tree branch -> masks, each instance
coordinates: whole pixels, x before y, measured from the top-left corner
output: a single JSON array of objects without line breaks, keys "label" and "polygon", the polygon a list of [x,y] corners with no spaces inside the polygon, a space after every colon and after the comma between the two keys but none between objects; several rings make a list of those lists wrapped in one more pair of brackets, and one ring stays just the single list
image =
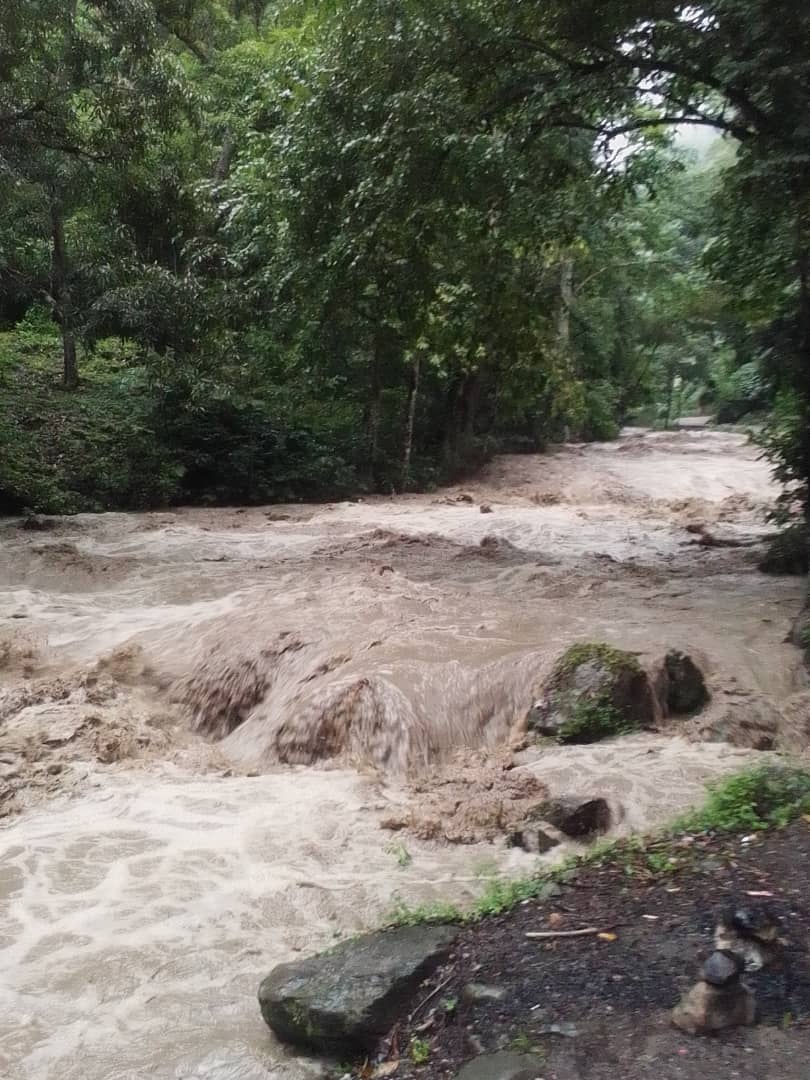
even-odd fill
[{"label": "tree branch", "polygon": [[189,34],[181,29],[174,26],[159,17],[158,22],[169,35],[174,37],[179,42],[202,64],[207,65],[209,60],[208,54],[200,44]]}]

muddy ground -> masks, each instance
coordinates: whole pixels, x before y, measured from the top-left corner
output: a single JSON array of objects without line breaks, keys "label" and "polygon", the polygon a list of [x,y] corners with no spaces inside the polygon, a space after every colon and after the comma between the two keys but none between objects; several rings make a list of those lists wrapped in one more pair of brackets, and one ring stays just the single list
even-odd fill
[{"label": "muddy ground", "polygon": [[[788,828],[743,839],[688,838],[673,847],[668,842],[639,853],[632,849],[604,864],[582,868],[547,899],[525,902],[507,914],[491,918],[463,931],[450,961],[424,986],[383,1047],[377,1073],[403,1080],[443,1080],[482,1051],[514,1050],[533,1054],[541,1080],[702,1080],[707,1076],[759,1080],[805,1080],[810,1073],[810,890],[810,823],[802,821]],[[768,904],[780,919],[790,944],[785,953],[789,974],[767,971],[746,977],[756,994],[761,1014],[758,1026],[707,1038],[688,1037],[671,1025],[670,1012],[710,951],[715,913],[724,903]],[[547,940],[527,940],[526,932],[588,928],[604,929],[605,936]],[[468,1003],[465,988],[472,983],[499,989],[503,1000]],[[419,1067],[409,1059],[414,1039],[429,1047],[429,1060]]]}]

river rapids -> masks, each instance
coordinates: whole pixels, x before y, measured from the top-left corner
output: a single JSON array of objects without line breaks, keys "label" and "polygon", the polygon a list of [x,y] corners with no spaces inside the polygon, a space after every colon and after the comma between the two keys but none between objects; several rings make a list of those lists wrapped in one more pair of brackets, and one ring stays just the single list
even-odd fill
[{"label": "river rapids", "polygon": [[[537,857],[486,839],[452,845],[439,833],[392,833],[381,827],[392,814],[415,813],[454,775],[461,790],[490,789],[492,763],[507,760],[554,794],[597,794],[609,798],[619,834],[650,828],[695,803],[708,781],[771,749],[802,753],[810,742],[810,708],[798,652],[784,641],[801,596],[801,580],[763,576],[755,569],[775,492],[766,465],[738,433],[704,431],[655,434],[628,431],[615,443],[565,448],[542,456],[500,456],[471,483],[439,492],[325,505],[77,516],[33,532],[14,520],[0,524],[0,1015],[0,1075],[16,1080],[302,1080],[320,1067],[288,1056],[263,1026],[254,997],[259,981],[273,965],[375,924],[399,902],[466,901],[490,874],[528,872]],[[673,647],[691,653],[705,669],[713,699],[704,713],[662,733],[636,735],[593,746],[521,749],[522,720],[555,659],[573,641],[608,641],[651,662]]]}]

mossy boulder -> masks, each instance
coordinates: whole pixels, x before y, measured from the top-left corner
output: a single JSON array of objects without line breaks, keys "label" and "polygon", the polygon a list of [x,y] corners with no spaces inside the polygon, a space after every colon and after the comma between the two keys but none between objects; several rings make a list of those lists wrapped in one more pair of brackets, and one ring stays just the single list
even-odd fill
[{"label": "mossy boulder", "polygon": [[309,1050],[340,1056],[370,1051],[387,1032],[422,983],[446,957],[459,929],[451,925],[433,926],[422,925],[375,932],[343,943],[327,953],[277,966],[262,982],[258,994],[261,1011],[266,1023],[282,1041]]},{"label": "mossy boulder", "polygon": [[539,699],[530,709],[527,720],[529,729],[536,734],[553,737],[562,743],[588,743],[630,732],[654,725],[657,713],[655,696],[650,679],[634,655],[602,643],[586,643],[572,646],[559,659]]}]

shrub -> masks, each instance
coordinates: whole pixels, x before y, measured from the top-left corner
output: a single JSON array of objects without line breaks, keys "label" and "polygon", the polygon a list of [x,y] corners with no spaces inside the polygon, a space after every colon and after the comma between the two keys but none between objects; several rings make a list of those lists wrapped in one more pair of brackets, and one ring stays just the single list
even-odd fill
[{"label": "shrub", "polygon": [[761,830],[771,827],[781,827],[810,811],[810,774],[798,768],[786,766],[759,765],[711,786],[706,804],[682,823],[685,828],[726,832],[744,832]]}]

